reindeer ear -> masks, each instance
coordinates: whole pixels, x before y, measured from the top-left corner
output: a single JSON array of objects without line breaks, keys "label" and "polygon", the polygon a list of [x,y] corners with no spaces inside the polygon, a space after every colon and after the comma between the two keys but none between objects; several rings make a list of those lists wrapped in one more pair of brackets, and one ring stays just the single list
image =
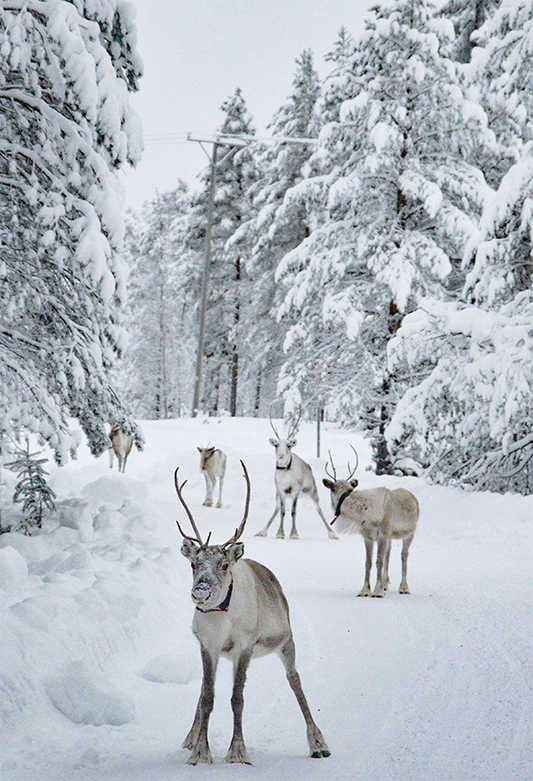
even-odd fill
[{"label": "reindeer ear", "polygon": [[354,488],[356,488],[358,484],[358,480],[354,478],[355,479],[350,480],[350,485]]},{"label": "reindeer ear", "polygon": [[202,452],[202,448],[198,446],[197,449],[199,452]]},{"label": "reindeer ear", "polygon": [[226,554],[228,562],[232,563],[236,562],[240,558],[241,558],[244,552],[244,543],[240,542],[235,542],[226,550]]},{"label": "reindeer ear", "polygon": [[291,448],[292,448],[297,444],[297,440],[295,438],[291,437],[287,442],[288,446]]},{"label": "reindeer ear", "polygon": [[334,483],[330,480],[326,478],[325,477],[322,481],[325,487],[329,489],[329,490],[333,490],[334,488]]},{"label": "reindeer ear", "polygon": [[195,557],[200,547],[194,543],[194,542],[190,540],[184,539],[182,545],[181,551],[182,555],[191,560]]},{"label": "reindeer ear", "polygon": [[269,438],[269,442],[272,446],[276,447],[278,445],[279,441],[279,440],[273,438]]}]

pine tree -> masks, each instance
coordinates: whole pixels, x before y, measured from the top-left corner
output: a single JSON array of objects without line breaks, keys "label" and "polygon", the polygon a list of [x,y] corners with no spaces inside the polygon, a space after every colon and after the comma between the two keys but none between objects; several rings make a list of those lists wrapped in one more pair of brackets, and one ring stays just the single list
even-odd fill
[{"label": "pine tree", "polygon": [[[246,332],[247,370],[249,384],[255,387],[253,406],[256,415],[259,411],[262,396],[268,399],[275,395],[277,379],[282,362],[282,346],[287,324],[282,327],[275,321],[275,313],[281,302],[281,291],[275,280],[275,270],[282,257],[310,234],[307,210],[303,204],[285,205],[285,195],[304,178],[306,166],[313,150],[313,144],[278,143],[256,151],[258,178],[252,190],[252,219],[242,227],[241,235],[244,245],[249,248],[248,287],[254,315]],[[290,95],[274,116],[268,127],[272,136],[307,139],[318,137],[318,121],[316,106],[320,94],[319,77],[314,67],[312,51],[304,51],[296,61],[296,67]]]},{"label": "pine tree", "polygon": [[50,443],[61,463],[79,441],[68,425],[68,417],[77,418],[96,455],[110,445],[105,428],[109,419],[117,420],[141,442],[133,420],[109,380],[109,369],[126,344],[118,308],[125,295],[125,269],[119,255],[123,233],[122,207],[116,173],[123,164],[137,162],[141,148],[137,117],[128,106],[128,92],[136,89],[142,68],[136,50],[136,35],[131,6],[116,0],[96,0],[92,3],[0,3],[0,274],[1,278],[0,411],[6,430],[26,428]]},{"label": "pine tree", "polygon": [[126,322],[131,341],[121,366],[120,383],[139,416],[152,419],[170,418],[180,416],[189,406],[192,393],[193,357],[191,306],[183,286],[183,272],[188,260],[185,243],[190,196],[186,185],[181,182],[176,189],[158,196],[152,201],[145,204],[141,215],[130,215],[126,238],[126,259],[130,265]]},{"label": "pine tree", "polygon": [[442,15],[451,19],[454,25],[455,37],[451,49],[454,58],[463,63],[469,63],[472,57],[472,53],[475,46],[475,34],[487,19],[491,17],[499,4],[499,0],[449,0],[441,10]]},{"label": "pine tree", "polygon": [[506,0],[475,36],[484,46],[474,50],[471,67],[474,85],[482,85],[478,92],[489,117],[489,126],[496,138],[496,165],[490,170],[499,188],[487,198],[480,225],[466,246],[463,265],[466,279],[461,302],[437,306],[428,300],[421,310],[407,318],[389,352],[394,366],[413,375],[412,387],[401,401],[388,432],[393,447],[401,447],[418,468],[430,469],[432,478],[443,483],[455,480],[494,490],[516,490],[526,493],[533,491],[533,441],[530,435],[533,375],[532,349],[533,327],[533,266],[532,227],[533,165],[529,85],[530,77],[528,42],[533,30],[533,3],[520,0]]},{"label": "pine tree", "polygon": [[[237,414],[239,377],[242,366],[242,347],[247,327],[244,312],[247,305],[246,290],[246,273],[244,250],[239,239],[239,229],[249,219],[251,207],[250,189],[256,177],[253,155],[248,146],[223,146],[216,171],[216,190],[212,237],[212,262],[210,276],[208,314],[207,318],[202,406],[215,413],[228,408],[232,416]],[[252,135],[255,131],[241,91],[237,90],[222,106],[224,119],[219,132],[225,135]],[[204,189],[193,201],[188,238],[189,248],[200,256],[204,247],[210,172],[203,177]],[[191,289],[199,290],[200,266],[190,279]]]},{"label": "pine tree", "polygon": [[533,140],[533,77],[531,67],[531,42],[533,35],[533,2],[529,0],[501,0],[499,7],[487,20],[474,36],[476,48],[473,52],[472,61],[467,75],[473,99],[479,102],[488,118],[488,126],[496,138],[490,155],[482,164],[486,180],[496,189],[511,166],[521,158],[526,144]]},{"label": "pine tree", "polygon": [[289,289],[281,313],[295,318],[286,340],[288,356],[283,379],[287,391],[296,400],[310,398],[318,386],[337,410],[343,406],[353,417],[362,416],[372,437],[377,473],[388,472],[393,468],[384,432],[402,388],[401,379],[387,369],[387,347],[408,311],[412,311],[424,295],[445,299],[457,285],[454,276],[467,239],[472,235],[487,187],[480,172],[464,161],[484,121],[481,111],[465,121],[463,112],[470,108],[457,83],[453,64],[443,51],[453,33],[452,26],[433,19],[431,6],[422,0],[412,0],[376,10],[346,69],[345,85],[352,85],[352,96],[341,103],[337,119],[321,130],[322,148],[317,156],[321,173],[303,184],[293,197],[307,199],[316,224],[309,237],[283,259],[277,273]]},{"label": "pine tree", "polygon": [[14,461],[5,464],[6,468],[17,473],[19,479],[13,495],[13,503],[22,503],[23,519],[20,525],[14,528],[4,529],[4,531],[16,531],[20,530],[29,535],[31,528],[41,528],[43,514],[46,508],[49,512],[55,511],[55,492],[47,485],[45,477],[47,473],[42,465],[48,462],[46,458],[38,458],[42,451],[31,453],[28,439],[26,442],[26,451],[17,448],[17,456]]}]

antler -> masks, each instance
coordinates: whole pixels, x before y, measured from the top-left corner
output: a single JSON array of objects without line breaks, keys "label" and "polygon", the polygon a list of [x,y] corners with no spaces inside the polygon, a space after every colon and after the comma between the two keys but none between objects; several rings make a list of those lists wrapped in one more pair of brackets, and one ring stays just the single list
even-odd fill
[{"label": "antler", "polygon": [[350,445],[351,449],[353,450],[356,457],[356,464],[353,470],[352,471],[349,462],[348,463],[348,469],[350,472],[349,476],[347,477],[347,481],[348,481],[352,478],[356,471],[358,467],[359,462],[359,458],[357,452],[354,447]]},{"label": "antler", "polygon": [[247,486],[247,493],[245,502],[244,515],[243,519],[239,527],[235,531],[234,535],[225,543],[220,547],[224,548],[236,542],[241,536],[244,530],[248,515],[251,495],[251,485],[247,469],[242,459],[240,462],[243,468],[245,478]]},{"label": "antler", "polygon": [[[328,449],[328,451],[329,461],[326,462],[325,469],[326,474],[334,481],[336,482],[337,480],[336,471],[331,453]],[[328,464],[330,460],[333,471],[332,475],[328,470]]]},{"label": "antler", "polygon": [[[189,519],[197,538],[194,538],[184,534],[178,522],[177,523],[180,532],[184,538],[198,543],[204,548],[204,544],[202,541],[201,536],[193,518],[192,514],[183,498],[182,490],[187,481],[185,480],[180,487],[177,478],[179,467],[175,469],[174,480],[176,491]],[[209,540],[210,534],[207,541],[205,546]]]},{"label": "antler", "polygon": [[279,433],[278,432],[274,426],[272,420],[272,413],[271,415],[272,409],[272,405],[271,403],[269,410],[269,418],[270,424],[275,435],[278,440],[280,439]]},{"label": "antler", "polygon": [[295,421],[291,426],[290,430],[287,436],[287,439],[291,439],[296,433],[302,416],[302,406],[300,405],[298,409],[298,413]]}]

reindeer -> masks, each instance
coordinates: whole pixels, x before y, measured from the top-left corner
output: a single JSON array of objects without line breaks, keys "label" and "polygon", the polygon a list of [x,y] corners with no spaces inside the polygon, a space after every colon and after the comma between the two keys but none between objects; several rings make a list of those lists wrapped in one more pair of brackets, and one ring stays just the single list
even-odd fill
[{"label": "reindeer", "polygon": [[234,722],[233,736],[225,762],[252,764],[245,745],[242,731],[243,693],[247,670],[251,659],[275,652],[279,655],[285,667],[288,681],[295,695],[307,725],[307,737],[311,756],[317,758],[330,756],[330,752],[321,732],[313,720],[295,665],[295,648],[289,617],[289,607],[279,582],[271,571],[252,559],[243,559],[244,545],[238,541],[244,530],[249,510],[251,487],[246,467],[242,461],[247,490],[243,520],[231,538],[223,545],[209,545],[211,533],[204,544],[190,511],[183,498],[182,491],[186,481],[179,487],[176,469],[174,480],[177,493],[194,531],[194,538],[185,534],[178,523],[179,530],[183,537],[182,554],[191,561],[193,575],[192,600],[196,607],[193,622],[193,632],[200,642],[203,667],[203,682],[194,720],[183,746],[191,750],[188,764],[213,763],[208,743],[208,725],[214,702],[215,676],[220,655],[233,661],[234,673],[233,694],[231,700]]},{"label": "reindeer", "polygon": [[292,500],[291,514],[292,520],[291,539],[298,539],[299,537],[296,527],[296,512],[298,499],[301,493],[308,496],[314,503],[317,511],[327,530],[329,539],[338,539],[322,512],[319,502],[317,487],[310,466],[291,451],[297,442],[294,436],[296,432],[301,415],[301,409],[297,420],[291,427],[286,439],[281,439],[270,417],[270,424],[276,437],[268,440],[275,449],[276,453],[275,484],[276,488],[276,508],[265,527],[255,535],[262,537],[267,536],[268,530],[278,513],[280,513],[280,525],[276,535],[280,540],[285,537],[284,530],[285,502],[287,497]]},{"label": "reindeer", "polygon": [[112,444],[109,450],[110,460],[109,467],[113,469],[114,455],[116,455],[118,463],[118,470],[123,473],[125,472],[126,462],[133,445],[133,437],[124,433],[119,424],[111,424],[111,429],[108,435]]},{"label": "reindeer", "polygon": [[[399,590],[399,594],[410,594],[406,578],[409,547],[413,539],[419,515],[419,505],[415,496],[410,492],[402,488],[391,490],[384,487],[362,490],[355,490],[359,482],[353,476],[357,468],[358,460],[353,471],[348,463],[350,474],[346,480],[337,480],[336,472],[330,452],[329,453],[333,474],[329,472],[326,463],[326,473],[330,479],[323,478],[323,484],[330,490],[334,517],[332,524],[338,521],[338,530],[350,533],[361,533],[365,541],[366,551],[366,564],[364,585],[358,596],[384,597],[390,583],[388,573],[391,545],[393,539],[403,539],[402,556],[402,578]],[[373,594],[370,585],[370,574],[372,565],[373,545],[377,540],[377,580]]]},{"label": "reindeer", "polygon": [[197,448],[200,453],[200,470],[204,476],[206,483],[206,497],[202,505],[211,507],[213,503],[212,497],[216,482],[217,477],[219,480],[219,498],[216,507],[221,509],[222,505],[222,491],[226,467],[226,456],[221,450],[208,446],[204,448],[200,447]]}]

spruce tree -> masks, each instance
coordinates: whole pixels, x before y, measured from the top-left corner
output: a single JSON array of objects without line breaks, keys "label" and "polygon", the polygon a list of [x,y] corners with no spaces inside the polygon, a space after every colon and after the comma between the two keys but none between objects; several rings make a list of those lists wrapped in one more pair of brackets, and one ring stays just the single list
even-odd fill
[{"label": "spruce tree", "polygon": [[6,468],[17,473],[19,479],[13,495],[13,502],[22,504],[23,519],[19,525],[3,531],[22,531],[29,535],[31,528],[41,528],[44,510],[51,512],[55,511],[55,493],[48,485],[45,477],[47,473],[42,465],[48,462],[46,458],[38,458],[42,451],[31,453],[28,439],[26,441],[26,451],[16,447],[16,458],[11,462],[4,464]]},{"label": "spruce tree", "polygon": [[[276,394],[276,385],[283,358],[281,346],[289,323],[277,324],[275,316],[281,302],[282,292],[274,276],[280,259],[307,237],[310,229],[307,209],[304,204],[291,201],[287,194],[304,179],[308,162],[313,150],[313,144],[297,144],[280,142],[256,151],[258,179],[252,189],[252,218],[242,229],[243,242],[249,248],[249,294],[255,314],[246,333],[247,371],[250,386],[255,386],[254,411],[258,415],[263,395],[267,400]],[[307,139],[318,137],[319,123],[316,107],[320,92],[319,77],[314,67],[312,53],[308,49],[297,58],[291,93],[274,116],[268,127],[272,136]],[[266,412],[269,401],[262,408]]]},{"label": "spruce tree", "polygon": [[184,288],[183,273],[189,261],[185,243],[190,196],[186,185],[182,182],[174,190],[157,196],[153,201],[146,203],[140,215],[131,215],[128,221],[125,258],[130,265],[126,319],[130,342],[120,369],[120,383],[139,416],[152,419],[163,419],[180,416],[190,407],[193,373],[192,305]]},{"label": "spruce tree", "polygon": [[140,442],[140,435],[130,414],[109,379],[109,370],[127,342],[118,311],[125,294],[125,269],[119,254],[123,236],[122,202],[116,173],[126,163],[136,164],[140,153],[140,135],[137,117],[129,107],[128,94],[137,87],[142,68],[136,49],[136,32],[130,6],[116,0],[96,0],[90,3],[76,2],[0,4],[0,310],[2,338],[0,342],[0,416],[7,431],[26,429],[36,433],[54,449],[58,461],[63,463],[79,441],[69,427],[68,417],[76,418],[86,434],[92,452],[98,454],[108,447],[107,422],[115,419]]},{"label": "spruce tree", "polygon": [[344,83],[353,89],[349,98],[344,94],[336,119],[321,130],[322,148],[317,155],[320,174],[307,180],[294,195],[310,202],[314,227],[312,234],[282,260],[277,274],[289,288],[280,314],[295,318],[286,340],[288,355],[283,378],[287,392],[308,398],[318,385],[335,409],[363,419],[372,440],[377,473],[390,472],[393,466],[384,432],[405,381],[387,368],[387,347],[408,311],[412,311],[424,295],[445,299],[456,285],[452,271],[458,266],[466,241],[472,235],[487,187],[480,172],[465,161],[484,120],[481,111],[465,122],[464,113],[469,108],[456,79],[454,66],[444,52],[454,29],[434,20],[431,6],[423,0],[412,0],[376,10],[346,69]]},{"label": "spruce tree", "polygon": [[[222,146],[216,169],[216,188],[212,238],[212,261],[210,273],[208,313],[207,317],[202,407],[215,414],[225,409],[235,416],[239,407],[239,377],[242,366],[242,353],[249,315],[246,291],[247,277],[244,250],[239,235],[240,227],[250,218],[251,204],[250,191],[256,176],[253,154],[249,146]],[[222,106],[224,119],[218,132],[227,135],[251,135],[256,133],[241,90],[237,90]],[[209,169],[203,177],[204,189],[193,201],[190,217],[188,236],[189,249],[201,257],[204,248],[210,173]],[[199,290],[201,264],[190,270],[191,290]]]}]

